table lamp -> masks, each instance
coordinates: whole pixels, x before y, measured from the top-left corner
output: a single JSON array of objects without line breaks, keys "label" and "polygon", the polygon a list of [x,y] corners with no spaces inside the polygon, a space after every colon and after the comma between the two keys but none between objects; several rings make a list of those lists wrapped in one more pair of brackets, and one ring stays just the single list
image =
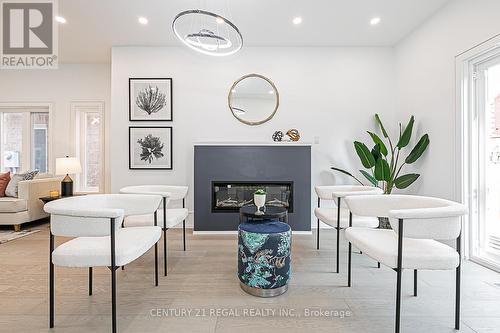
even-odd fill
[{"label": "table lamp", "polygon": [[73,196],[73,181],[68,174],[77,174],[82,172],[82,170],[79,159],[75,157],[69,157],[67,156],[63,158],[56,158],[56,175],[66,175],[62,181],[61,186],[61,196]]}]

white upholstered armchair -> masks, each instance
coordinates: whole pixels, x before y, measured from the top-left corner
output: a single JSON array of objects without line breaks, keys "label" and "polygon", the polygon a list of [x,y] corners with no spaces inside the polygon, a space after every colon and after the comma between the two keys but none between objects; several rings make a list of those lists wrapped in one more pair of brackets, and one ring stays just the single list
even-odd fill
[{"label": "white upholstered armchair", "polygon": [[[140,185],[138,186],[128,186],[120,189],[120,193],[131,194],[150,194],[162,196],[163,200],[162,207],[163,213],[161,216],[160,225],[162,225],[163,235],[164,273],[165,277],[167,274],[167,237],[166,233],[168,229],[174,227],[182,222],[183,226],[183,250],[186,251],[186,228],[185,221],[189,214],[188,210],[185,206],[185,201],[188,191],[188,186],[156,185]],[[131,227],[153,225],[153,214],[148,214],[144,215],[127,216],[123,222],[124,227]],[[182,201],[182,208],[167,208],[168,203],[171,201]]]},{"label": "white upholstered armchair", "polygon": [[[402,273],[404,269],[412,269],[414,274],[414,296],[417,296],[417,270],[456,270],[456,280],[455,329],[459,329],[460,324],[461,230],[461,219],[466,213],[466,208],[462,204],[438,198],[403,195],[379,195],[369,196],[346,197],[345,201],[350,213],[350,225],[352,225],[353,215],[389,217],[393,230],[350,227],[346,230],[346,237],[349,241],[348,264],[348,286],[351,287],[351,260],[352,244],[368,256],[393,269],[397,272],[396,298],[396,314],[395,331],[400,332],[401,294],[401,287]],[[456,240],[456,249],[438,241],[439,240]]]},{"label": "white upholstered armchair", "polygon": [[[348,227],[348,211],[346,206],[342,199],[347,196],[370,195],[377,195],[383,192],[380,188],[374,187],[354,185],[335,185],[331,186],[316,186],[315,190],[318,197],[318,206],[314,211],[317,221],[317,248],[319,251],[320,237],[320,221],[335,228],[337,236],[336,245],[336,273],[339,273],[339,259],[340,237],[340,230]],[[372,228],[377,228],[379,224],[377,217],[369,216],[353,216],[353,226]],[[335,202],[336,208],[321,207],[321,200],[329,200]]]},{"label": "white upholstered armchair", "polygon": [[[49,272],[49,328],[54,327],[55,299],[54,284],[54,265],[68,267],[84,267],[89,269],[89,295],[92,295],[92,268],[99,266],[109,267],[111,271],[112,321],[112,331],[116,333],[116,269],[137,259],[154,246],[155,250],[155,286],[158,286],[158,258],[157,243],[161,236],[161,229],[157,224],[156,212],[162,200],[162,196],[143,195],[109,194],[111,195],[91,195],[65,198],[47,203],[44,208],[46,212],[50,214],[50,249]],[[124,217],[139,214],[154,214],[154,225],[150,226],[131,228],[122,228],[121,223]],[[76,237],[54,248],[54,236]]]}]

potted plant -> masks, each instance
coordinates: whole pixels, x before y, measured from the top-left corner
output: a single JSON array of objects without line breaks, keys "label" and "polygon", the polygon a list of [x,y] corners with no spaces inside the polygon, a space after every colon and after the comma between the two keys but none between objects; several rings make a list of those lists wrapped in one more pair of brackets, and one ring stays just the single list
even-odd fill
[{"label": "potted plant", "polygon": [[[415,182],[420,176],[420,174],[414,173],[402,174],[404,166],[415,163],[423,154],[426,150],[430,142],[428,134],[424,134],[406,156],[403,160],[402,155],[403,151],[408,148],[411,140],[415,119],[412,115],[407,125],[404,128],[400,122],[399,127],[399,136],[397,141],[392,140],[386,130],[378,114],[376,114],[375,119],[384,139],[375,133],[367,131],[373,142],[373,146],[371,151],[365,143],[354,141],[354,148],[365,170],[359,170],[362,175],[366,178],[371,185],[382,188],[385,194],[391,194],[394,188],[401,189],[405,189]],[[331,169],[342,173],[351,177],[363,186],[363,182],[351,173],[343,169],[332,167]]]},{"label": "potted plant", "polygon": [[260,212],[260,208],[265,206],[266,200],[266,191],[263,189],[258,189],[258,190],[254,192],[254,203],[257,208],[257,212],[254,214],[258,215],[262,215],[264,214],[261,210]]}]

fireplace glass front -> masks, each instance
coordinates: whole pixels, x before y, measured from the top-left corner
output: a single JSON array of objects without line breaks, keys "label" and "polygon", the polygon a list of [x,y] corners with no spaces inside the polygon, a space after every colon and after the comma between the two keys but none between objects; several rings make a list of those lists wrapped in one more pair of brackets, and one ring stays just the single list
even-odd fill
[{"label": "fireplace glass front", "polygon": [[284,207],[288,209],[289,213],[293,212],[293,182],[252,182],[248,183],[242,182],[212,182],[212,212],[238,212],[240,207],[253,204],[253,195],[256,190],[263,189],[266,191],[266,206]]}]

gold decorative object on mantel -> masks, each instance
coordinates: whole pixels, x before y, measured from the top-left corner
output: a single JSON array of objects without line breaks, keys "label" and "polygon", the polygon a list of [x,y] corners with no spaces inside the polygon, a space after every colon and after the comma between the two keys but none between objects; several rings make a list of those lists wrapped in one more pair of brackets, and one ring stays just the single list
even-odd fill
[{"label": "gold decorative object on mantel", "polygon": [[60,195],[59,191],[55,190],[51,191],[50,190],[49,195],[52,199],[53,198],[59,197]]},{"label": "gold decorative object on mantel", "polygon": [[298,130],[296,129],[290,129],[286,134],[291,140],[292,141],[296,142],[300,140],[300,134]]}]

